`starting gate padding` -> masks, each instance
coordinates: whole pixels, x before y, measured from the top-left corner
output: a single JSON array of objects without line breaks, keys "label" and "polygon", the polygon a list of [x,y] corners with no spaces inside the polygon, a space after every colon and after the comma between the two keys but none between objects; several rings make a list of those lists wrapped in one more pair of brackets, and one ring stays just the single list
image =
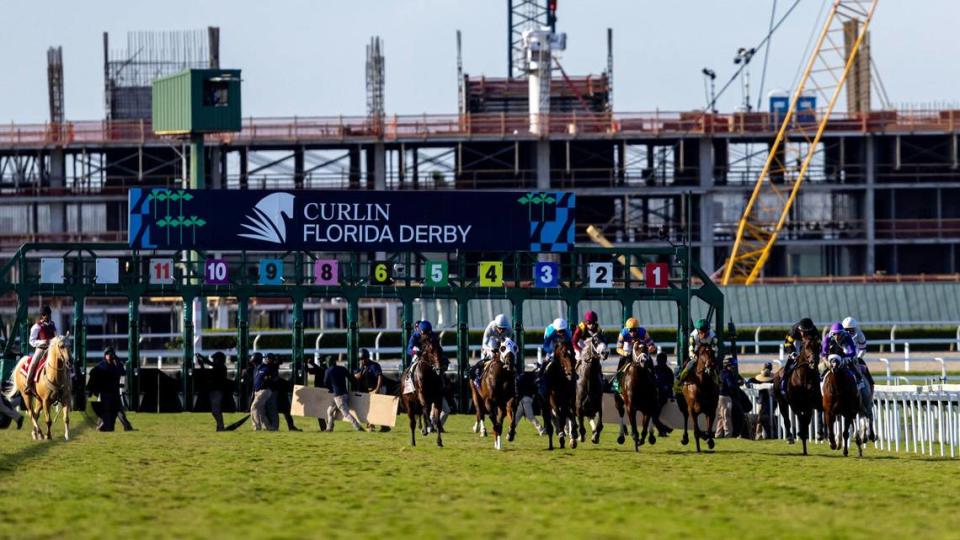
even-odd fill
[{"label": "starting gate padding", "polygon": [[[246,359],[249,351],[249,303],[252,298],[277,298],[292,302],[291,323],[293,384],[305,381],[303,304],[306,298],[342,298],[346,304],[347,358],[351,371],[358,366],[359,340],[359,302],[361,298],[395,299],[402,304],[401,339],[405,344],[415,323],[413,304],[416,299],[449,299],[457,301],[457,359],[469,358],[468,305],[470,300],[503,299],[511,301],[514,330],[523,351],[523,310],[526,300],[565,301],[568,319],[575,322],[590,301],[619,301],[623,320],[631,316],[635,301],[667,301],[677,305],[677,353],[682,354],[690,327],[690,300],[696,297],[709,306],[713,321],[724,321],[724,295],[690,256],[690,246],[631,248],[578,247],[566,253],[540,254],[529,252],[479,252],[431,253],[406,251],[367,257],[360,253],[276,252],[209,252],[190,250],[131,250],[127,244],[25,243],[10,260],[0,262],[0,295],[16,294],[18,304],[15,323],[0,360],[5,378],[12,369],[16,342],[24,353],[33,313],[27,312],[31,297],[56,296],[73,298],[73,356],[84,364],[86,355],[84,299],[100,297],[122,297],[128,300],[129,326],[127,356],[128,403],[138,403],[140,319],[139,306],[143,298],[176,298],[181,303],[183,356],[179,383],[182,395],[193,395],[194,351],[193,300],[208,297],[235,297],[238,307],[236,358]],[[62,260],[62,273],[41,276],[41,266],[45,260]],[[467,362],[458,362],[458,381],[463,381]],[[649,281],[637,280],[632,269],[643,269]]]}]

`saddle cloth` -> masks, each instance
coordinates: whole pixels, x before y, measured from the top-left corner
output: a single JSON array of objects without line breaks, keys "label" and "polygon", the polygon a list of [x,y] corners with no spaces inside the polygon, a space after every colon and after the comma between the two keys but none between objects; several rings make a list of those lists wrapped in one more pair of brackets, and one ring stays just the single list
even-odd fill
[{"label": "saddle cloth", "polygon": [[[45,351],[38,360],[40,363],[34,377],[34,383],[40,382],[39,381],[44,369],[47,359],[47,355]],[[32,356],[24,356],[23,358],[27,360],[21,364],[21,372],[26,377],[29,372],[29,368],[32,361]]]},{"label": "saddle cloth", "polygon": [[403,394],[411,394],[415,392],[412,373],[407,373],[403,378],[403,388],[402,390]]}]

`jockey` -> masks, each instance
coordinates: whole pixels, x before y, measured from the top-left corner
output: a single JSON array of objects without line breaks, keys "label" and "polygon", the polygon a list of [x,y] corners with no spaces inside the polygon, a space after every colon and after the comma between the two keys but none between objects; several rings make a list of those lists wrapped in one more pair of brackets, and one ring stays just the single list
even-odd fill
[{"label": "jockey", "polygon": [[593,338],[598,338],[600,342],[604,342],[603,333],[598,324],[598,316],[594,311],[590,310],[584,314],[584,320],[578,324],[574,331],[572,338],[572,345],[578,360],[580,359],[580,354],[582,349],[586,344],[586,340]]},{"label": "jockey", "polygon": [[545,354],[544,358],[538,360],[537,368],[538,384],[542,395],[546,395],[546,384],[545,373],[547,367],[553,359],[554,351],[558,342],[565,342],[570,345],[570,339],[567,321],[562,318],[557,318],[546,328],[544,336],[544,342],[542,349]]},{"label": "jockey", "polygon": [[[572,337],[572,344],[579,367],[579,363],[581,359],[581,351],[586,345],[586,341],[590,339],[596,339],[605,345],[605,341],[602,330],[599,326],[597,313],[589,309],[584,315],[584,320],[577,325]],[[599,382],[602,386],[602,370],[598,370]]]},{"label": "jockey", "polygon": [[[469,369],[469,375],[470,379],[475,380],[479,385],[479,380],[483,370],[489,360],[493,358],[494,351],[500,350],[502,345],[507,341],[512,341],[514,334],[508,317],[504,314],[498,314],[486,327],[483,334],[481,344],[481,356],[479,361]],[[519,358],[516,353],[513,358]]]},{"label": "jockey", "polygon": [[51,319],[51,310],[49,306],[45,305],[41,309],[39,318],[31,328],[29,339],[29,345],[35,349],[34,353],[30,362],[27,377],[27,393],[36,393],[35,384],[36,373],[40,364],[40,359],[46,351],[50,340],[57,336],[57,330],[55,325]]},{"label": "jockey", "polygon": [[657,350],[656,345],[647,331],[639,323],[634,317],[629,317],[626,322],[618,337],[617,346],[617,352],[621,357],[618,364],[618,374],[624,365],[632,359],[632,355],[634,344],[638,342],[645,346],[648,354],[655,354]]},{"label": "jockey", "polygon": [[411,372],[413,367],[419,359],[418,354],[423,339],[430,340],[440,355],[441,365],[445,359],[445,356],[440,345],[438,336],[433,332],[431,322],[424,320],[417,322],[408,342],[407,353],[412,357],[411,368]]},{"label": "jockey", "polygon": [[719,342],[717,336],[710,328],[709,322],[705,319],[697,319],[694,324],[694,329],[689,336],[688,343],[688,359],[678,376],[675,382],[674,387],[675,392],[679,393],[682,385],[690,370],[696,366],[696,351],[702,344],[711,347],[716,354]]},{"label": "jockey", "polygon": [[799,353],[799,344],[805,337],[815,339],[820,334],[813,321],[809,318],[804,318],[792,326],[790,331],[786,336],[783,344],[785,353],[787,353],[787,359],[781,381],[781,392],[785,394],[786,390],[786,384],[790,377]]},{"label": "jockey", "polygon": [[872,388],[874,385],[874,380],[864,360],[867,347],[866,337],[858,326],[858,322],[852,317],[847,316],[841,323],[845,331],[849,334],[853,341],[857,351],[856,355],[858,368],[867,380]]},{"label": "jockey", "polygon": [[[821,356],[826,357],[833,355],[837,355],[846,363],[852,367],[855,366],[855,360],[857,353],[857,349],[853,339],[844,329],[841,322],[834,322],[829,331],[824,337],[821,346]],[[853,369],[854,375],[856,376],[858,385],[861,377],[859,369]]]}]

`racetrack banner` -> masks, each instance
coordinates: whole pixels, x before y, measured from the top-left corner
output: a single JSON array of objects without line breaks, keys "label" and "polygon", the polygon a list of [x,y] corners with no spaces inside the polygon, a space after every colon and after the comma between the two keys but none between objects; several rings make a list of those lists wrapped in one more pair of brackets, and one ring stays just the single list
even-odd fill
[{"label": "racetrack banner", "polygon": [[568,192],[426,191],[350,191],[186,190],[159,188],[134,188],[129,191],[129,246],[136,249],[174,249],[285,251],[290,250],[325,251],[504,251],[565,252],[573,248],[575,227],[575,194]]}]

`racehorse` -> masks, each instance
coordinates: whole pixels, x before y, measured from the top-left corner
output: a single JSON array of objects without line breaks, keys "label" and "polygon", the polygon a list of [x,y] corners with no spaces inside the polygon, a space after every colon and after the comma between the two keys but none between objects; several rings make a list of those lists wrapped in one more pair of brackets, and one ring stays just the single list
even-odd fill
[{"label": "racehorse", "polygon": [[584,418],[589,416],[592,430],[591,442],[598,445],[600,434],[603,430],[602,413],[603,381],[601,371],[601,361],[607,357],[608,352],[605,344],[596,337],[587,340],[581,351],[578,369],[578,379],[576,387],[575,414],[578,420],[580,442],[585,442],[586,429]]},{"label": "racehorse", "polygon": [[[856,418],[861,409],[859,392],[854,374],[843,363],[838,355],[831,355],[829,361],[829,369],[823,380],[823,402],[824,422],[826,426],[831,449],[836,450],[840,446],[834,426],[836,420],[841,422],[842,447],[844,456],[848,456],[849,432],[851,425],[856,426]],[[855,430],[855,439],[858,449],[858,454],[862,457],[862,446],[864,441],[859,430]]]},{"label": "racehorse", "polygon": [[[29,413],[33,424],[32,436],[34,440],[52,439],[51,428],[53,421],[50,408],[56,403],[61,404],[64,422],[64,439],[70,440],[69,415],[72,402],[72,367],[68,344],[69,336],[57,336],[50,340],[46,354],[46,363],[35,386],[36,394],[28,394],[27,387],[26,363],[30,361],[31,356],[24,356],[18,363],[14,370],[15,390],[20,392],[24,405]],[[46,425],[46,434],[42,432],[39,423],[41,409],[44,414]],[[43,361],[42,356],[35,361]]]},{"label": "racehorse", "polygon": [[419,359],[414,366],[405,373],[404,377],[411,376],[413,392],[405,392],[405,384],[400,384],[401,399],[408,415],[411,435],[411,445],[416,446],[415,434],[418,416],[429,416],[429,421],[424,421],[423,435],[426,435],[426,425],[429,424],[437,434],[437,447],[442,447],[442,433],[440,417],[442,411],[443,393],[443,383],[440,372],[439,353],[430,340],[423,340],[419,352]]},{"label": "racehorse", "polygon": [[796,360],[797,364],[787,382],[786,396],[780,391],[783,374],[783,369],[779,370],[772,381],[773,391],[776,397],[790,445],[795,442],[794,430],[790,422],[791,411],[797,416],[799,432],[803,447],[803,454],[807,456],[807,443],[809,436],[809,429],[811,420],[816,411],[822,407],[822,399],[817,368],[820,361],[820,346],[815,339],[804,338],[801,346],[801,350]]},{"label": "racehorse", "polygon": [[[686,378],[682,383],[682,391],[685,403],[684,432],[681,442],[684,445],[688,444],[688,422],[693,424],[697,452],[701,452],[700,439],[706,439],[709,450],[714,448],[714,425],[719,398],[719,388],[716,380],[717,360],[713,348],[707,345],[700,345],[695,352],[696,367]],[[698,420],[700,413],[707,417],[707,431],[704,435],[699,428]]]},{"label": "racehorse", "polygon": [[[657,443],[654,431],[649,425],[658,418],[660,411],[658,389],[652,374],[645,364],[650,361],[643,343],[636,342],[633,347],[630,361],[624,367],[624,372],[619,391],[614,397],[617,410],[620,417],[620,429],[617,441],[619,445],[625,442],[626,428],[624,417],[625,413],[629,415],[632,436],[635,444],[635,451],[649,438],[650,445]],[[642,434],[638,434],[636,414],[639,410],[641,416]]]},{"label": "racehorse", "polygon": [[[556,345],[552,361],[545,369],[544,377],[547,384],[547,390],[543,406],[542,414],[546,431],[548,435],[549,450],[553,450],[553,435],[556,430],[560,448],[565,448],[565,435],[569,424],[575,422],[573,411],[575,392],[574,384],[575,366],[574,352],[569,343],[561,342]],[[570,428],[571,440],[571,448],[576,448],[577,440],[573,435],[577,427],[573,424]]]},{"label": "racehorse", "polygon": [[508,440],[512,442],[515,436],[515,423],[514,419],[517,403],[513,363],[515,359],[512,351],[508,350],[504,352],[494,350],[492,359],[488,363],[481,376],[479,390],[471,381],[470,386],[478,424],[481,430],[481,435],[486,437],[487,433],[484,423],[484,417],[489,416],[493,425],[495,436],[494,449],[501,450],[501,437],[505,420],[509,423]]}]

